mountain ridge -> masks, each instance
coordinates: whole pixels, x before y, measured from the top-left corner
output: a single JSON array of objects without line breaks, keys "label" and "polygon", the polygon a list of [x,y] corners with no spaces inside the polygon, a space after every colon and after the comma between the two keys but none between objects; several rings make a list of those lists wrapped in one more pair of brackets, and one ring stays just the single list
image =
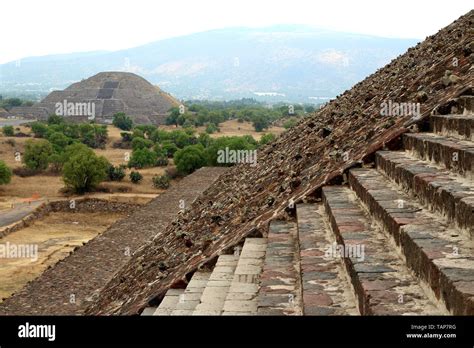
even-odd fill
[{"label": "mountain ridge", "polygon": [[[166,89],[179,99],[239,99],[245,97],[254,97],[272,101],[287,100],[309,103],[311,97],[333,97],[385,64],[417,41],[412,39],[383,38],[362,34],[345,33],[299,25],[280,25],[261,28],[228,28],[208,31],[161,40],[135,47],[116,51],[97,51],[26,58],[17,63],[11,62],[0,65],[1,84],[0,92],[11,90],[26,90],[47,91],[64,88],[71,83],[103,71],[120,71],[133,72]],[[257,96],[259,92],[274,92],[284,96],[267,98]]]}]

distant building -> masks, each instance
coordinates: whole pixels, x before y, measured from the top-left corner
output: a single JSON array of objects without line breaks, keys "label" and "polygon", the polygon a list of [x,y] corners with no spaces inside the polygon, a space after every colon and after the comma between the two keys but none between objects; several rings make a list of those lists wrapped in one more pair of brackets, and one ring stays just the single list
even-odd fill
[{"label": "distant building", "polygon": [[86,121],[93,120],[98,123],[111,124],[114,113],[123,112],[129,116],[138,124],[163,124],[170,108],[179,105],[178,101],[168,94],[136,74],[124,72],[103,72],[81,81],[73,84],[62,91],[53,91],[39,103],[31,107],[15,107],[10,110],[10,114],[44,121],[50,114],[58,114],[73,121]]}]

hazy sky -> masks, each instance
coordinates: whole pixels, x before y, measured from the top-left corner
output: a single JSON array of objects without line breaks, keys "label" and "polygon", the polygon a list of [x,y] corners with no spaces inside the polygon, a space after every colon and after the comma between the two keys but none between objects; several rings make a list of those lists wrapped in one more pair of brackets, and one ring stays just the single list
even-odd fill
[{"label": "hazy sky", "polygon": [[279,0],[76,0],[2,0],[0,6],[2,14],[0,21],[1,39],[0,64],[28,56],[98,50],[114,50],[136,46],[165,38],[213,29],[237,26],[257,27],[278,24],[303,24],[343,31],[391,37],[424,39],[472,9],[472,0],[438,1],[434,0]]}]

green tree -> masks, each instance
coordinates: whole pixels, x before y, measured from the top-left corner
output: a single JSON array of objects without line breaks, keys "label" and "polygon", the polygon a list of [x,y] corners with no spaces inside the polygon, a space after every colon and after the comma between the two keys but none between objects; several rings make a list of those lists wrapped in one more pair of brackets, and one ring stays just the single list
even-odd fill
[{"label": "green tree", "polygon": [[294,127],[298,122],[299,121],[295,118],[290,118],[284,122],[283,125],[284,128],[287,129]]},{"label": "green tree", "polygon": [[[82,193],[87,192],[93,189],[101,182],[107,178],[107,170],[109,163],[104,157],[98,157],[90,148],[82,148],[76,147],[73,154],[64,165],[63,170],[63,179],[66,185],[77,193]],[[71,147],[68,151],[72,151]]]},{"label": "green tree", "polygon": [[209,134],[212,134],[219,131],[218,125],[217,127],[216,124],[212,123],[209,123],[206,128],[205,132]]},{"label": "green tree", "polygon": [[259,142],[259,145],[264,145],[273,141],[277,138],[276,137],[274,134],[270,133],[263,134]]},{"label": "green tree", "polygon": [[253,125],[254,127],[257,132],[260,132],[268,128],[269,126],[269,121],[267,117],[261,114],[259,114],[253,118]]},{"label": "green tree", "polygon": [[63,116],[61,116],[53,114],[54,115],[50,115],[47,120],[48,125],[59,125],[64,123],[64,121],[65,121]]},{"label": "green tree", "polygon": [[129,175],[131,183],[138,184],[141,180],[142,182],[143,177],[140,173],[135,171],[131,171],[130,175]]},{"label": "green tree", "polygon": [[169,188],[170,184],[170,178],[166,175],[163,175],[159,176],[155,176],[152,178],[153,186],[158,189],[165,189]]},{"label": "green tree", "polygon": [[166,156],[170,158],[173,157],[178,148],[175,144],[168,140],[166,140],[161,143],[161,147],[162,151],[166,154]]},{"label": "green tree", "polygon": [[124,113],[120,112],[121,113],[116,113],[113,117],[113,125],[118,128],[122,130],[127,131],[131,130],[133,126],[133,120]]},{"label": "green tree", "polygon": [[9,125],[8,126],[4,126],[2,129],[2,131],[4,135],[9,137],[14,136],[14,127]]},{"label": "green tree", "polygon": [[168,125],[178,125],[178,119],[181,115],[179,107],[172,107],[169,111],[170,113],[168,117],[166,118],[165,123]]},{"label": "green tree", "polygon": [[145,148],[144,149],[140,149],[134,150],[128,164],[129,168],[134,168],[139,169],[147,167],[151,167],[154,166],[157,160],[157,156],[155,152]]},{"label": "green tree", "polygon": [[19,98],[7,98],[2,102],[2,106],[7,110],[9,110],[13,107],[20,106],[22,105],[22,100]]},{"label": "green tree", "polygon": [[113,181],[122,181],[126,174],[125,173],[125,169],[123,165],[115,166],[109,163],[107,170],[108,180]]},{"label": "green tree", "polygon": [[0,185],[8,184],[11,180],[12,172],[8,166],[1,160],[0,161]]},{"label": "green tree", "polygon": [[67,145],[68,146],[71,142],[72,144],[72,139],[69,138],[62,133],[60,132],[55,132],[53,133],[48,135],[48,140],[52,145],[55,152],[60,153],[64,151]]},{"label": "green tree", "polygon": [[202,167],[206,165],[206,156],[204,151],[204,147],[200,144],[195,145],[190,145],[183,148],[179,150],[175,153],[174,160],[176,166],[178,171],[183,174],[189,174]]},{"label": "green tree", "polygon": [[143,137],[134,137],[132,141],[132,149],[135,150],[147,148],[150,148],[152,145],[153,147],[153,142],[151,140],[142,138]]},{"label": "green tree", "polygon": [[25,145],[25,149],[23,159],[23,161],[26,167],[32,170],[39,171],[47,169],[49,162],[50,157],[53,153],[53,148],[50,142],[46,140],[42,140],[36,141],[28,140]]},{"label": "green tree", "polygon": [[31,126],[32,131],[34,134],[36,138],[44,138],[46,135],[48,131],[48,127],[46,124],[39,122],[34,122]]},{"label": "green tree", "polygon": [[205,149],[206,157],[208,164],[212,166],[230,166],[234,163],[218,163],[218,151],[225,151],[227,147],[230,150],[255,150],[257,147],[255,140],[250,136],[234,136],[232,137],[222,137],[215,139],[209,147]]}]

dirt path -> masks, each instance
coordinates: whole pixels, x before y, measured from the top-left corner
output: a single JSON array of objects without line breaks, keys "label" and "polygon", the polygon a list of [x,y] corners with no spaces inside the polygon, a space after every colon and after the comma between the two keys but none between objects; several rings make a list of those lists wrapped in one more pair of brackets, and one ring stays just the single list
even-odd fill
[{"label": "dirt path", "polygon": [[33,212],[43,201],[39,200],[29,203],[25,203],[15,204],[13,209],[0,211],[0,227],[4,227],[21,220],[23,218]]}]

